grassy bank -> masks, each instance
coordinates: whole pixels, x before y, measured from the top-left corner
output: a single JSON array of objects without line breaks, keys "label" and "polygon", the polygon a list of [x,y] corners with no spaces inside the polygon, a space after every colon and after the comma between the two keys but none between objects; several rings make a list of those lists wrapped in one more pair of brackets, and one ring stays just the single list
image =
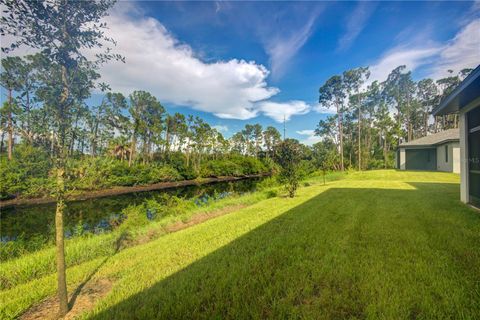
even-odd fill
[{"label": "grassy bank", "polygon": [[[323,184],[321,177],[311,178],[299,191],[298,197],[291,199],[262,192],[224,201],[231,204],[250,203],[247,207],[178,232],[162,236],[145,243],[123,249],[114,254],[107,252],[72,265],[67,272],[70,291],[87,278],[91,283],[105,278],[112,282],[112,290],[84,317],[97,319],[166,318],[315,318],[320,315],[325,319],[342,318],[476,318],[480,313],[480,252],[480,214],[458,202],[458,176],[452,174],[384,171],[348,174],[346,179]],[[32,305],[55,292],[55,277],[52,271],[33,277],[28,276],[0,292],[2,302],[1,318],[13,318]],[[32,259],[32,265],[49,257],[42,257],[27,256],[20,259]],[[26,270],[17,260],[18,270]]]}]

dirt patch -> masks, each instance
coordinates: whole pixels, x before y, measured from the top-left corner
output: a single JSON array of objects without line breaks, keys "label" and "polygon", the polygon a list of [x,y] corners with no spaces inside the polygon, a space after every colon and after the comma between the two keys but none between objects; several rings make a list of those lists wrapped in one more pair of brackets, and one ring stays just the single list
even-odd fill
[{"label": "dirt patch", "polygon": [[178,231],[189,227],[203,222],[216,217],[227,214],[232,212],[246,207],[247,205],[238,205],[226,207],[222,209],[213,211],[207,213],[194,215],[191,219],[186,222],[179,221],[164,228],[169,233]]},{"label": "dirt patch", "polygon": [[[112,286],[112,282],[107,279],[101,279],[94,282],[88,283],[79,290],[70,294],[69,297],[70,304],[74,305],[64,319],[66,320],[73,319],[82,313],[93,308],[96,302],[107,294],[110,290]],[[51,297],[41,302],[37,305],[31,308],[19,318],[23,320],[36,320],[45,319],[49,320],[58,319],[58,297]]]}]

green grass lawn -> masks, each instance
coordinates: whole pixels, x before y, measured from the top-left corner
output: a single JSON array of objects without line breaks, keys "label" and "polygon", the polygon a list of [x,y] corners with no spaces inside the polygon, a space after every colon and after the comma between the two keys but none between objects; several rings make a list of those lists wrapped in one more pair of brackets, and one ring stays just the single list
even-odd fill
[{"label": "green grass lawn", "polygon": [[[295,318],[318,319],[480,319],[480,213],[460,203],[458,178],[455,174],[385,171],[349,173],[345,179],[321,185],[321,178],[310,179],[311,186],[301,188],[296,199],[277,197],[261,201],[248,207],[172,234],[168,234],[148,243],[123,250],[107,258],[96,258],[70,268],[67,273],[70,291],[86,278],[93,282],[107,278],[113,282],[111,291],[96,303],[95,308],[82,316],[93,319],[253,319],[267,318],[276,319]],[[55,286],[54,273],[0,292],[0,297],[5,303],[1,310],[4,318],[15,317],[42,295],[32,296],[32,291],[51,292]]]}]

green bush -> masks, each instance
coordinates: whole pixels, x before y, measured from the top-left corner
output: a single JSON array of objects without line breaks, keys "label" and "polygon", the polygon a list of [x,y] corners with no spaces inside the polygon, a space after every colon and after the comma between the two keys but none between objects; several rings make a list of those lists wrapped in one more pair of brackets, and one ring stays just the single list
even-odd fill
[{"label": "green bush", "polygon": [[183,178],[187,180],[191,180],[195,179],[199,176],[198,173],[191,165],[187,166],[186,158],[185,155],[180,152],[177,152],[170,154],[170,158],[169,156],[168,162]]},{"label": "green bush", "polygon": [[154,166],[152,166],[146,170],[150,171],[149,172],[149,177],[148,181],[145,182],[147,183],[151,183],[166,182],[177,181],[182,179],[182,176],[172,167],[168,165],[165,165],[160,167]]},{"label": "green bush", "polygon": [[278,195],[278,191],[276,190],[268,190],[264,192],[267,199],[277,197]]},{"label": "green bush", "polygon": [[236,163],[229,160],[212,160],[207,162],[202,166],[201,171],[201,176],[204,177],[231,176],[239,176],[243,175],[243,171],[241,166]]},{"label": "green bush", "polygon": [[[176,181],[185,179],[190,180],[198,177],[239,176],[276,172],[278,166],[270,159],[261,159],[237,155],[230,155],[220,159],[205,159],[197,171],[191,165],[187,166],[185,155],[178,153],[172,153],[165,159],[156,157],[156,161],[144,164],[136,162],[129,166],[128,161],[123,161],[105,156],[92,157],[87,155],[83,155],[69,159],[67,163],[66,180],[67,188],[72,190],[85,191],[104,189],[119,186],[128,186],[143,185],[164,182]],[[18,196],[25,197],[39,197],[52,195],[55,188],[55,178],[52,171],[52,162],[47,153],[41,149],[25,145],[18,145],[15,149],[13,161],[8,161],[4,158],[1,159],[0,176],[0,197],[4,199]]]},{"label": "green bush", "polygon": [[98,157],[100,158],[85,158],[81,160],[75,160],[70,163],[71,168],[69,178],[72,187],[81,190],[94,190],[104,188],[109,188],[115,186],[131,186],[181,180],[182,176],[172,167],[168,165],[148,164],[134,164],[128,167],[128,162],[118,160]]},{"label": "green bush", "polygon": [[270,177],[264,178],[263,180],[258,183],[256,187],[258,191],[259,190],[264,190],[279,186],[279,182],[277,178],[272,176]]},{"label": "green bush", "polygon": [[14,150],[13,158],[10,162],[3,156],[0,164],[0,196],[2,199],[11,197],[15,197],[19,195],[26,194],[30,196],[40,196],[51,191],[53,180],[49,175],[52,165],[49,156],[43,149],[24,144],[18,144]]}]

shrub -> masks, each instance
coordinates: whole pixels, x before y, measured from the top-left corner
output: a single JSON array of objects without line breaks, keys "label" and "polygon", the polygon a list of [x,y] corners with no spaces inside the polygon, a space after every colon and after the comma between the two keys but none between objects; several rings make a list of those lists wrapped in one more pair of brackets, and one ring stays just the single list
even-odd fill
[{"label": "shrub", "polygon": [[198,172],[196,172],[192,166],[187,166],[186,162],[186,158],[185,155],[179,152],[171,153],[168,162],[184,179],[188,180],[192,180],[197,178],[198,176]]},{"label": "shrub", "polygon": [[236,163],[232,161],[228,160],[210,160],[203,165],[201,169],[201,176],[204,177],[230,176],[241,176],[243,173],[242,167]]},{"label": "shrub", "polygon": [[277,197],[278,195],[278,191],[276,190],[268,190],[264,192],[265,195],[267,199]]},{"label": "shrub", "polygon": [[182,176],[173,167],[166,165],[165,166],[157,167],[155,166],[150,168],[149,173],[149,177],[148,181],[145,182],[147,183],[153,183],[164,182],[177,181],[182,179]]},{"label": "shrub", "polygon": [[264,190],[272,188],[278,186],[278,179],[275,177],[268,177],[266,178],[265,178],[257,184],[256,188],[258,189],[256,190]]},{"label": "shrub", "polygon": [[[20,144],[15,147],[12,161],[8,161],[6,158],[2,157],[0,165],[0,198],[7,198],[14,197],[27,192],[34,196],[38,196],[43,190],[51,191],[51,180],[49,176],[49,171],[51,170],[52,164],[48,155],[43,149],[34,147],[26,144]],[[29,190],[34,186],[35,190]]]},{"label": "shrub", "polygon": [[278,154],[277,155],[278,161],[281,167],[281,171],[279,177],[280,180],[284,185],[288,193],[289,197],[293,198],[294,197],[299,184],[300,177],[299,172],[300,148],[298,141],[291,139],[285,139],[279,146]]}]

